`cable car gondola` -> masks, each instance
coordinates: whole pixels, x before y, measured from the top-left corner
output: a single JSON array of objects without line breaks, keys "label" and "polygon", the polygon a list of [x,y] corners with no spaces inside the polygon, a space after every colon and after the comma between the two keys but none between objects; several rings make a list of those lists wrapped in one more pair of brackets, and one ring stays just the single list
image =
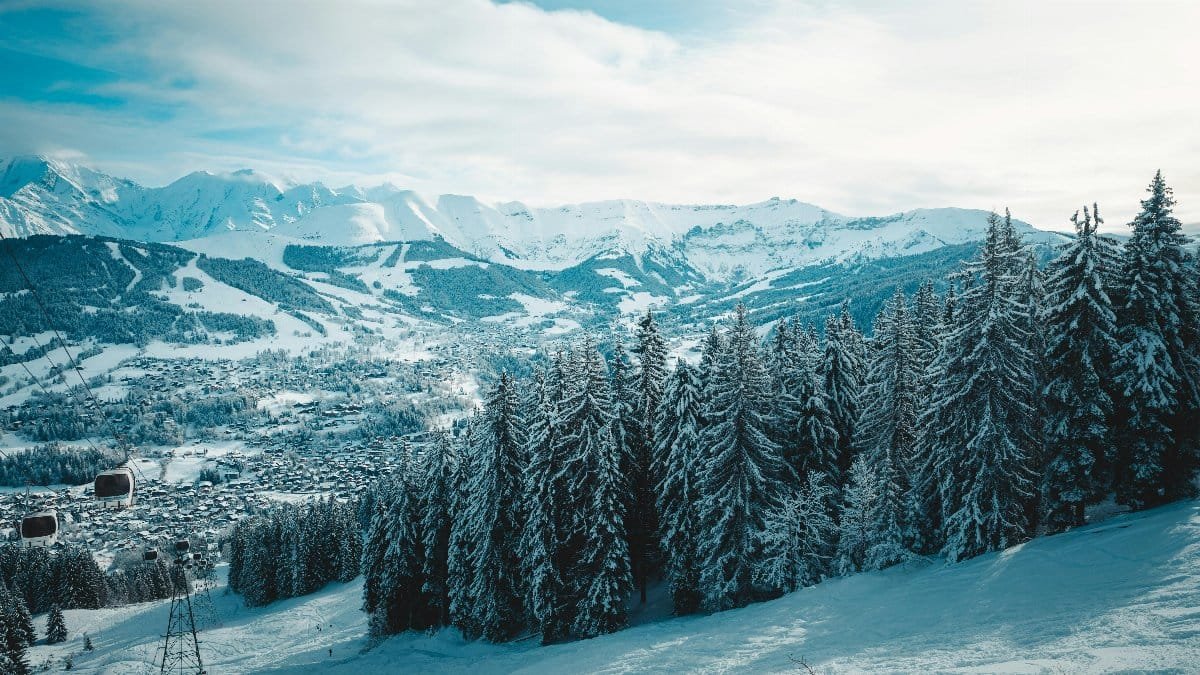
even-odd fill
[{"label": "cable car gondola", "polygon": [[158,558],[158,553],[157,549],[149,548],[144,552],[143,557],[143,561],[148,562],[156,561]]},{"label": "cable car gondola", "polygon": [[20,532],[23,545],[29,547],[52,547],[57,543],[59,534],[58,514],[56,510],[51,509],[27,515],[20,522]]},{"label": "cable car gondola", "polygon": [[135,498],[135,482],[133,470],[127,466],[102,472],[95,478],[94,491],[95,498],[103,507],[122,508],[133,506]]}]

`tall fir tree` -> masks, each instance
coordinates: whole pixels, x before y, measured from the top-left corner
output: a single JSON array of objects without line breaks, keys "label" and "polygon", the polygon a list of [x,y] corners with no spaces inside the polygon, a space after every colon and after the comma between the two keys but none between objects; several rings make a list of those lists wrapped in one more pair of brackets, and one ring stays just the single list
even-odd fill
[{"label": "tall fir tree", "polygon": [[635,345],[633,351],[639,361],[635,376],[635,418],[637,425],[637,437],[627,441],[632,471],[626,473],[632,498],[626,521],[629,533],[629,549],[634,579],[642,605],[646,602],[648,584],[661,564],[660,555],[660,533],[655,490],[662,477],[657,473],[653,458],[655,443],[655,423],[666,380],[667,345],[651,312],[648,308],[646,314],[638,321]]},{"label": "tall fir tree", "polygon": [[810,367],[801,379],[797,394],[797,398],[801,406],[797,420],[795,446],[784,456],[789,458],[796,476],[806,476],[813,472],[821,473],[832,486],[840,485],[841,475],[839,468],[839,437],[830,409],[830,402],[825,392],[822,379],[816,370]]},{"label": "tall fir tree", "polygon": [[827,317],[826,325],[825,348],[821,365],[824,389],[829,402],[830,414],[837,434],[838,476],[844,475],[853,460],[855,429],[859,416],[861,388],[864,371],[862,335],[854,325],[850,315],[848,303],[843,303],[840,315]]},{"label": "tall fir tree", "polygon": [[363,609],[368,614],[369,633],[376,638],[401,632],[413,627],[413,616],[420,587],[420,570],[419,533],[417,525],[418,510],[414,492],[411,459],[406,445],[397,469],[375,500],[375,511],[368,529],[363,555],[364,597]]},{"label": "tall fir tree", "polygon": [[1114,374],[1121,391],[1115,484],[1118,501],[1136,508],[1146,508],[1194,494],[1192,480],[1200,460],[1196,447],[1200,429],[1200,375],[1197,313],[1192,266],[1179,220],[1172,214],[1176,200],[1159,171],[1148,188],[1149,195],[1132,224],[1134,233],[1126,243],[1122,286],[1125,301],[1118,314],[1121,345],[1114,363]]},{"label": "tall fir tree", "polygon": [[1116,259],[1116,243],[1096,233],[1100,222],[1085,205],[1082,220],[1077,211],[1071,218],[1077,237],[1063,246],[1047,270],[1045,310],[1039,316],[1046,334],[1043,398],[1047,457],[1041,481],[1042,524],[1050,533],[1085,524],[1084,507],[1101,499],[1108,489],[1110,433],[1109,421],[1114,408],[1107,384],[1111,378],[1113,356],[1117,348],[1115,315],[1105,281],[1106,271]]},{"label": "tall fir tree", "polygon": [[609,378],[603,358],[590,343],[585,343],[577,356],[577,382],[563,404],[561,447],[565,460],[564,469],[572,499],[566,553],[569,558],[568,596],[573,602],[572,632],[579,637],[589,637],[618,630],[626,624],[626,604],[632,590],[622,498],[627,492],[620,470],[620,453],[613,432],[616,424]]},{"label": "tall fir tree", "polygon": [[706,608],[714,611],[745,605],[755,597],[753,563],[766,511],[778,502],[783,465],[778,446],[771,440],[770,379],[762,362],[756,333],[750,324],[745,307],[739,305],[725,345],[715,361],[705,396],[705,427],[701,435],[701,444],[710,455],[703,467],[700,483],[701,553],[701,587]]},{"label": "tall fir tree", "polygon": [[666,557],[665,575],[672,598],[675,615],[683,615],[697,612],[701,605],[699,543],[700,538],[698,505],[700,469],[707,457],[700,443],[702,404],[699,378],[694,368],[679,360],[667,384],[662,403],[658,411],[655,437],[657,473],[663,477],[657,488],[659,512],[661,516],[663,549]]},{"label": "tall fir tree", "polygon": [[916,338],[907,300],[898,287],[875,320],[866,381],[863,390],[861,415],[857,430],[859,454],[867,459],[880,481],[878,532],[868,567],[879,568],[901,561],[904,551],[914,549],[920,541],[919,522],[910,522],[909,518],[918,518],[911,503],[913,469],[916,459],[916,424],[918,387],[922,374],[918,367]]},{"label": "tall fir tree", "polygon": [[470,594],[473,600],[475,618],[481,635],[489,641],[502,642],[515,637],[524,625],[524,581],[520,553],[522,515],[519,508],[522,503],[525,447],[524,424],[520,414],[520,398],[516,383],[508,373],[503,373],[486,399],[478,428],[473,438],[473,473],[469,478],[467,510],[462,516],[466,520],[474,553]]},{"label": "tall fir tree", "polygon": [[441,627],[449,624],[450,614],[449,579],[448,565],[450,544],[454,480],[456,472],[456,454],[452,439],[446,431],[435,432],[432,442],[426,444],[421,463],[419,490],[420,494],[419,523],[420,576],[421,582],[414,618],[415,628]]},{"label": "tall fir tree", "polygon": [[474,537],[477,531],[474,523],[468,519],[472,502],[471,481],[477,470],[474,439],[476,428],[481,419],[478,414],[469,419],[458,439],[458,461],[453,481],[454,489],[451,494],[451,522],[447,566],[450,621],[467,639],[476,639],[480,634],[480,625],[475,612],[475,598],[473,594],[473,582],[476,570],[476,543]]},{"label": "tall fir tree", "polygon": [[1026,331],[1026,306],[1017,301],[1017,286],[1024,255],[1009,221],[992,213],[984,245],[977,258],[963,265],[964,286],[955,315],[955,324],[946,337],[935,368],[936,382],[931,403],[918,422],[926,429],[921,436],[919,457],[933,465],[922,472],[936,483],[942,518],[941,548],[952,562],[1019,542],[1030,535],[1026,507],[1037,486],[1031,464],[1034,441],[1029,432],[1035,423],[1032,360]]},{"label": "tall fir tree", "polygon": [[645,444],[647,439],[641,420],[639,379],[621,342],[615,340],[609,366],[611,396],[608,408],[613,415],[612,433],[619,459],[622,510],[626,524],[626,548],[630,557],[629,563],[636,587],[643,588],[648,577],[649,565],[653,557],[647,553],[655,535],[650,529],[654,507],[643,502],[654,493],[648,483],[652,479],[648,448]]},{"label": "tall fir tree", "polygon": [[565,357],[561,351],[554,355],[547,370],[536,378],[537,404],[528,416],[527,454],[529,462],[525,478],[526,525],[522,537],[522,555],[528,570],[528,608],[541,633],[544,645],[564,640],[570,635],[573,612],[567,592],[566,581],[571,571],[565,548],[572,524],[568,510],[571,500],[571,488],[564,470],[566,465],[565,446],[561,441],[563,434],[561,411],[566,395]]},{"label": "tall fir tree", "polygon": [[777,323],[773,331],[767,359],[772,377],[772,440],[780,447],[784,465],[783,479],[792,490],[798,488],[803,478],[808,449],[801,434],[804,421],[805,387],[811,376],[811,363],[801,349],[793,322],[785,319]]}]

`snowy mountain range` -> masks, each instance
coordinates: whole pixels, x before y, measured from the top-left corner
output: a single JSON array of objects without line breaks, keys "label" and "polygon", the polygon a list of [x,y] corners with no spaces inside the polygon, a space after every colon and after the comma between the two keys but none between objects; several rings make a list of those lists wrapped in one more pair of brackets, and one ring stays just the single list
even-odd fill
[{"label": "snowy mountain range", "polygon": [[[36,234],[89,234],[146,242],[180,242],[231,232],[250,233],[226,241],[241,241],[247,253],[257,247],[255,235],[265,233],[313,245],[354,246],[376,243],[441,239],[476,258],[527,270],[562,270],[593,260],[629,255],[639,262],[647,258],[719,282],[759,276],[768,271],[825,262],[856,262],[924,253],[981,239],[987,212],[955,208],[921,209],[880,217],[847,217],[804,202],[774,198],[749,205],[677,205],[629,200],[601,201],[537,209],[519,202],[488,204],[470,196],[444,195],[431,200],[391,185],[331,188],[320,183],[284,184],[249,169],[222,175],[196,171],[164,187],[150,188],[82,166],[39,156],[20,156],[0,162],[0,229],[8,236],[23,237]],[[1028,240],[1042,242],[1060,238],[1019,223]]]}]

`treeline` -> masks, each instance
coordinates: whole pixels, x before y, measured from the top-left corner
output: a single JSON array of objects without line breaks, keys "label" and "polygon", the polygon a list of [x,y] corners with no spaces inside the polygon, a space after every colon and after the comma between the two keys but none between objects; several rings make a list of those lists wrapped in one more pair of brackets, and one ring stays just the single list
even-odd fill
[{"label": "treeline", "polygon": [[765,347],[740,306],[725,329],[710,331],[697,367],[681,361],[669,370],[665,344],[649,313],[639,322],[632,359],[618,343],[607,360],[591,341],[553,354],[528,382],[503,375],[458,438],[440,434],[409,466],[376,488],[363,556],[364,604],[374,636],[453,624],[467,636],[503,642],[531,632],[547,643],[613,632],[626,625],[628,602],[662,574],[678,614],[740,607],[835,575],[886,567],[917,555],[940,554],[955,562],[1084,523],[1086,506],[1110,497],[1137,510],[1193,495],[1200,410],[1197,267],[1174,215],[1172,194],[1158,174],[1123,247],[1097,233],[1100,216],[1093,207],[1073,219],[1078,234],[1044,271],[1006,217],[992,216],[980,253],[964,265],[944,298],[926,283],[911,300],[898,291],[879,313],[870,339],[857,329],[847,307],[826,321],[823,336],[788,319],[777,323]]},{"label": "treeline", "polygon": [[361,529],[354,505],[341,503],[331,498],[297,505],[284,504],[238,522],[229,539],[229,588],[243,595],[248,606],[260,606],[281,599],[312,593],[331,581],[349,581],[357,577],[362,547]]},{"label": "treeline", "polygon": [[110,469],[123,461],[113,453],[106,453],[93,447],[70,447],[52,443],[35,447],[23,452],[11,452],[0,458],[0,485],[11,487],[24,486],[27,481],[36,485],[53,485],[57,484],[78,485],[92,481],[99,472]]},{"label": "treeline", "polygon": [[97,609],[109,605],[108,580],[86,548],[70,545],[60,548],[53,554],[43,547],[24,547],[17,544],[2,544],[0,548],[0,580],[6,588],[21,599],[32,613],[42,613],[54,606],[70,609]]},{"label": "treeline", "polygon": [[19,675],[32,672],[26,657],[26,650],[37,638],[31,615],[48,611],[47,643],[62,642],[66,637],[66,627],[61,613],[63,609],[95,609],[171,597],[169,569],[163,561],[149,562],[138,561],[122,567],[107,575],[102,572],[86,548],[69,545],[59,549],[53,555],[45,548],[0,544],[0,673]]},{"label": "treeline", "polygon": [[201,255],[196,261],[197,267],[219,281],[273,303],[285,310],[304,310],[327,314],[336,314],[333,306],[310,287],[301,281],[272,269],[263,263],[253,259],[232,260]]}]

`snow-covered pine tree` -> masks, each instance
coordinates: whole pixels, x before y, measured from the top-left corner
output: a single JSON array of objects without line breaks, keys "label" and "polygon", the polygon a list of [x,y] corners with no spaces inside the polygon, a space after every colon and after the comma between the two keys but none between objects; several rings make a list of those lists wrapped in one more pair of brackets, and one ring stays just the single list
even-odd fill
[{"label": "snow-covered pine tree", "polygon": [[17,606],[18,594],[11,592],[0,583],[0,664],[6,669],[1,672],[17,675],[27,675],[30,671],[26,655],[26,649],[32,642],[26,631]]},{"label": "snow-covered pine tree", "polygon": [[627,605],[633,586],[628,554],[621,496],[627,491],[622,482],[617,449],[609,426],[600,430],[594,450],[587,458],[592,467],[585,471],[576,473],[578,494],[585,495],[588,509],[583,515],[584,533],[582,555],[573,573],[582,583],[573,623],[573,634],[583,638],[614,632],[625,627],[627,620]]},{"label": "snow-covered pine tree", "polygon": [[802,329],[797,324],[795,335],[796,353],[809,371],[819,370],[820,361],[823,351],[819,333],[814,325],[810,323]]},{"label": "snow-covered pine tree", "polygon": [[1041,483],[1042,523],[1049,532],[1057,532],[1084,524],[1084,505],[1098,501],[1108,489],[1110,433],[1109,422],[1112,412],[1112,401],[1106,383],[1110,381],[1113,356],[1117,348],[1115,316],[1105,282],[1105,270],[1115,258],[1115,243],[1097,233],[1099,223],[1085,205],[1082,220],[1077,211],[1071,218],[1077,237],[1061,247],[1057,258],[1047,268],[1045,311],[1039,317],[1045,327],[1047,342],[1044,361],[1045,383],[1043,389],[1047,457]]},{"label": "snow-covered pine tree", "polygon": [[943,301],[941,320],[942,325],[946,327],[952,327],[955,323],[957,319],[958,299],[955,289],[952,285],[947,291]]},{"label": "snow-covered pine tree", "polygon": [[874,322],[874,336],[870,344],[868,370],[862,396],[861,416],[857,428],[858,455],[865,456],[880,482],[877,530],[869,559],[863,562],[871,569],[878,569],[900,561],[905,556],[904,552],[916,544],[919,536],[907,520],[915,455],[917,400],[917,387],[922,375],[918,368],[914,327],[902,289],[897,288],[895,294],[887,301]]},{"label": "snow-covered pine tree", "polygon": [[859,415],[861,387],[865,369],[862,357],[863,344],[861,335],[850,318],[848,303],[843,303],[841,315],[828,317],[825,326],[825,348],[821,363],[824,390],[828,398],[830,413],[837,435],[838,476],[844,475],[853,459],[854,451],[853,443],[855,428]]},{"label": "snow-covered pine tree", "polygon": [[785,317],[779,320],[771,331],[770,343],[767,352],[766,362],[773,381],[774,389],[779,390],[783,388],[781,374],[788,369],[791,364],[797,357],[797,340],[794,326],[791,320]]},{"label": "snow-covered pine tree", "polygon": [[36,635],[27,606],[22,610],[24,602],[18,589],[10,591],[5,584],[0,583],[0,638],[10,644],[30,645],[35,641]]},{"label": "snow-covered pine tree", "polygon": [[625,473],[628,479],[632,500],[626,523],[629,533],[629,550],[635,585],[638,589],[641,603],[646,603],[647,585],[661,565],[659,522],[656,503],[656,487],[662,477],[655,472],[653,457],[655,444],[655,423],[666,380],[667,345],[651,312],[648,308],[646,314],[638,321],[634,353],[638,359],[638,366],[634,375],[635,401],[635,417],[638,433],[636,438],[626,438],[627,449],[632,459],[632,472]]},{"label": "snow-covered pine tree", "polygon": [[551,644],[569,637],[573,607],[569,607],[564,577],[568,573],[564,551],[565,538],[571,524],[567,507],[572,495],[563,470],[566,462],[563,452],[565,447],[561,442],[561,407],[566,396],[565,358],[561,351],[556,353],[546,371],[535,378],[537,403],[526,415],[528,425],[527,448],[528,465],[525,476],[525,512],[527,516],[522,538],[522,557],[528,571],[528,590],[527,603],[532,619],[541,631],[543,644]]},{"label": "snow-covered pine tree", "polygon": [[62,609],[58,605],[54,605],[51,609],[47,616],[46,637],[47,644],[57,644],[65,641],[68,635],[68,631]]},{"label": "snow-covered pine tree", "polygon": [[830,405],[824,389],[823,381],[818,372],[810,366],[802,376],[796,397],[801,405],[797,425],[794,448],[784,450],[796,475],[806,476],[813,472],[821,473],[830,484],[835,486],[840,484],[841,476],[838,465],[838,433],[829,409]]},{"label": "snow-covered pine tree", "polygon": [[943,305],[934,290],[933,282],[928,280],[920,285],[912,303],[913,315],[913,350],[914,368],[917,375],[915,395],[913,454],[909,457],[910,487],[905,503],[905,539],[913,552],[930,553],[938,548],[933,545],[940,537],[940,502],[937,496],[936,481],[924,472],[932,467],[932,462],[918,454],[924,446],[920,439],[923,428],[915,422],[920,419],[931,399],[937,377],[932,370],[942,344],[942,337],[951,328],[943,324]]},{"label": "snow-covered pine tree", "polygon": [[[1032,250],[1027,249],[1021,265],[1017,290],[1017,302],[1024,306],[1024,330],[1027,336],[1029,352],[1031,356],[1030,364],[1031,390],[1035,394],[1032,399],[1035,420],[1044,420],[1046,416],[1044,398],[1041,394],[1046,380],[1044,362],[1047,341],[1042,320],[1045,298],[1044,275]],[[1029,463],[1038,476],[1043,475],[1046,461],[1045,434],[1045,425],[1035,424],[1029,431],[1030,440]],[[1026,501],[1026,518],[1030,534],[1036,532],[1041,517],[1040,490],[1036,490]],[[1011,222],[1011,216],[1006,209],[1006,221]],[[1021,243],[1015,240],[1014,245],[1019,248]],[[1009,230],[1015,236],[1015,231],[1010,225]]]},{"label": "snow-covered pine tree", "polygon": [[772,421],[771,438],[779,446],[784,463],[783,479],[790,489],[797,489],[804,478],[803,467],[806,451],[800,435],[805,402],[803,398],[805,383],[811,376],[811,364],[806,353],[802,353],[796,337],[797,332],[793,323],[783,318],[774,328],[767,359],[772,377],[771,397]]},{"label": "snow-covered pine tree", "polygon": [[933,370],[936,381],[931,403],[918,422],[922,428],[919,457],[933,465],[923,472],[936,481],[942,516],[943,551],[952,562],[1017,543],[1030,535],[1025,507],[1036,489],[1034,471],[1030,465],[1033,442],[1029,432],[1038,421],[1034,417],[1031,367],[1024,305],[1016,301],[1018,276],[1025,253],[1016,243],[1009,223],[992,213],[984,244],[977,258],[963,265],[964,286],[955,315],[955,324],[948,334]]},{"label": "snow-covered pine tree", "polygon": [[413,627],[413,615],[420,586],[420,534],[418,528],[418,504],[415,498],[411,461],[406,447],[400,465],[375,500],[376,511],[369,526],[363,555],[364,601],[363,609],[369,616],[369,634],[376,638],[401,632]]},{"label": "snow-covered pine tree", "polygon": [[880,518],[882,491],[881,479],[866,456],[859,455],[852,464],[843,491],[839,523],[838,547],[834,568],[838,574],[848,574],[868,569],[867,562],[870,551],[879,541],[877,528]]},{"label": "snow-covered pine tree", "polygon": [[923,376],[918,382],[918,401],[927,400],[925,394],[932,388],[924,376],[926,370],[936,357],[940,345],[942,312],[940,302],[931,280],[927,280],[920,285],[912,301],[913,357],[916,362],[915,368]]},{"label": "snow-covered pine tree", "polygon": [[588,341],[579,350],[574,360],[580,370],[576,371],[575,382],[562,405],[560,445],[565,463],[562,470],[567,479],[571,500],[564,555],[569,560],[564,581],[573,604],[572,632],[579,637],[588,637],[617,630],[626,623],[625,605],[632,590],[632,579],[629,566],[622,498],[628,488],[621,483],[619,450],[612,431],[616,423],[608,373],[603,358]]},{"label": "snow-covered pine tree", "polygon": [[353,580],[358,576],[363,546],[363,535],[357,516],[355,506],[351,504],[338,505],[338,528],[337,573],[336,580],[343,583],[347,583]]},{"label": "snow-covered pine tree", "polygon": [[759,536],[760,558],[755,570],[756,584],[763,589],[784,593],[819,582],[827,573],[837,535],[837,527],[830,515],[831,507],[837,494],[822,473],[810,472],[797,492],[783,498],[779,504],[767,511],[763,530]]},{"label": "snow-covered pine tree", "polygon": [[471,592],[481,635],[490,641],[501,642],[515,637],[523,627],[525,590],[520,557],[520,541],[523,516],[520,512],[524,470],[524,424],[520,416],[520,399],[516,383],[509,374],[504,373],[486,399],[480,422],[474,436],[473,473],[470,477],[469,498],[465,515],[475,553]]},{"label": "snow-covered pine tree", "polygon": [[13,593],[10,603],[12,619],[11,626],[24,641],[28,645],[32,645],[36,640],[36,634],[30,609],[20,593]]},{"label": "snow-covered pine tree", "polygon": [[1148,188],[1149,197],[1141,202],[1142,210],[1132,223],[1134,233],[1126,243],[1122,289],[1125,302],[1118,313],[1120,346],[1114,363],[1114,375],[1121,391],[1115,484],[1118,501],[1136,508],[1146,508],[1191,495],[1194,491],[1192,480],[1200,460],[1197,445],[1200,428],[1200,365],[1195,280],[1189,276],[1192,266],[1179,220],[1173,215],[1174,197],[1159,171]]},{"label": "snow-covered pine tree", "polygon": [[694,368],[680,359],[669,379],[657,416],[655,460],[658,474],[663,477],[657,488],[665,564],[665,575],[672,597],[675,615],[691,614],[699,610],[701,601],[699,586],[700,564],[698,547],[700,538],[698,506],[699,498],[699,471],[706,458],[699,440],[701,421],[701,403],[700,380]]},{"label": "snow-covered pine tree", "polygon": [[710,382],[716,374],[718,360],[726,346],[726,340],[715,324],[710,329],[701,348],[701,354],[698,369],[702,395],[706,394],[710,388]]},{"label": "snow-covered pine tree", "polygon": [[642,527],[654,518],[654,507],[643,503],[643,499],[652,494],[651,486],[646,483],[651,479],[652,469],[649,465],[649,449],[645,444],[646,438],[640,417],[639,400],[639,382],[622,343],[615,340],[608,370],[610,377],[610,399],[609,410],[613,416],[611,433],[620,459],[619,468],[623,477],[619,484],[624,491],[621,497],[622,511],[626,524],[626,548],[630,556],[629,564],[637,587],[644,587],[651,558],[646,555],[654,535]]},{"label": "snow-covered pine tree", "polygon": [[476,617],[472,587],[475,574],[475,548],[473,523],[467,518],[471,502],[471,480],[476,470],[474,435],[476,427],[482,418],[476,415],[469,419],[458,439],[458,461],[453,482],[454,488],[451,494],[451,525],[447,566],[451,624],[457,628],[468,639],[475,639],[480,635],[479,623]]},{"label": "snow-covered pine tree", "polygon": [[446,431],[437,431],[430,443],[426,444],[419,473],[420,481],[416,486],[420,493],[419,520],[420,549],[421,554],[419,576],[421,584],[413,622],[415,628],[441,627],[449,624],[448,565],[454,480],[456,469],[456,455],[452,439]]},{"label": "snow-covered pine tree", "polygon": [[706,608],[715,611],[744,605],[754,599],[753,564],[766,510],[778,503],[783,467],[779,449],[771,439],[770,380],[761,359],[757,335],[748,318],[746,308],[739,304],[724,348],[720,350],[707,385],[704,414],[706,425],[701,434],[701,444],[710,457],[701,470],[700,486],[701,548],[701,588]]}]

